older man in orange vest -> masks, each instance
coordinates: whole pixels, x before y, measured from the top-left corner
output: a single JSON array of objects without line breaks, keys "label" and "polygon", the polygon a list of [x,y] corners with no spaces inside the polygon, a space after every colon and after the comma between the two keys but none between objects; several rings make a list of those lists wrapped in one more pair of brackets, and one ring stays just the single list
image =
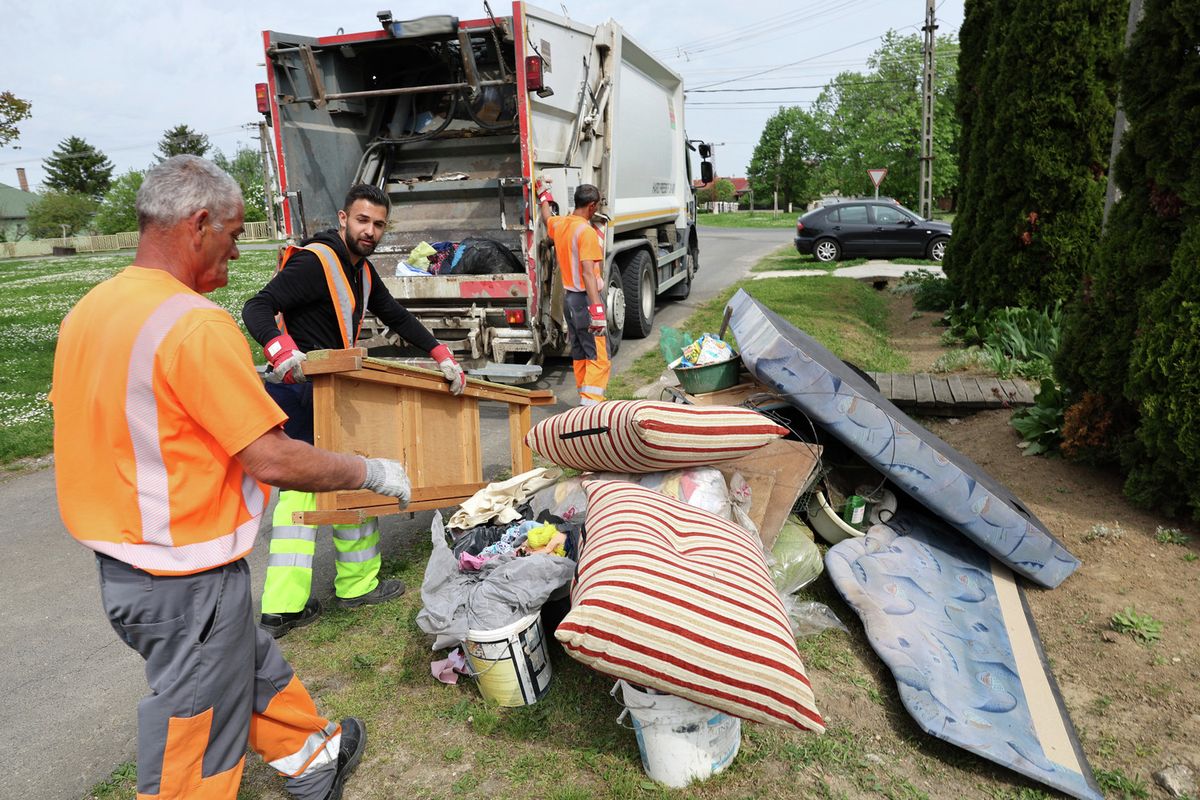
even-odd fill
[{"label": "older man in orange vest", "polygon": [[96,553],[103,605],[117,635],[144,658],[151,693],[138,704],[138,798],[236,798],[248,744],[287,779],[286,789],[299,800],[336,800],[365,748],[365,727],[353,717],[337,723],[324,718],[269,634],[254,625],[247,554],[254,543],[271,485],[309,491],[366,488],[407,502],[411,489],[401,463],[332,453],[287,437],[281,427],[287,417],[263,389],[242,331],[226,311],[202,296],[228,282],[228,261],[238,258],[237,239],[243,229],[243,200],[237,183],[212,163],[193,156],[175,156],[149,171],[136,198],[140,240],[132,266],[93,288],[63,319],[55,357],[52,388],[57,491],[61,514],[69,533]]}]

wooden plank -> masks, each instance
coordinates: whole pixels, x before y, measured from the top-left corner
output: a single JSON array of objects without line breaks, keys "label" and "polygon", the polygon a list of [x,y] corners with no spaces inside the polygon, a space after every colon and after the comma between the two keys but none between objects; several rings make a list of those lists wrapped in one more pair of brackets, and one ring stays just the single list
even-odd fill
[{"label": "wooden plank", "polygon": [[531,407],[513,404],[509,406],[509,440],[511,460],[511,471],[514,476],[530,471],[533,467],[531,450],[525,443],[525,438],[531,428]]},{"label": "wooden plank", "polygon": [[948,388],[952,395],[954,404],[959,405],[965,404],[967,400],[966,390],[960,377],[956,375],[951,375],[946,378]]},{"label": "wooden plank", "polygon": [[973,377],[963,376],[962,381],[966,396],[966,404],[971,407],[982,407],[985,400],[983,390],[979,384],[977,379]]},{"label": "wooden plank", "polygon": [[711,392],[693,394],[684,392],[684,396],[691,404],[703,406],[724,405],[739,405],[754,394],[773,393],[771,389],[750,377],[735,386]]},{"label": "wooden plank", "polygon": [[898,404],[903,403],[913,404],[917,399],[914,376],[910,374],[895,374],[893,377],[893,395],[891,399]]},{"label": "wooden plank", "polygon": [[982,377],[977,379],[981,392],[984,406],[989,407],[998,407],[1002,405],[1000,383],[996,378]]},{"label": "wooden plank", "polygon": [[933,391],[931,378],[928,373],[919,373],[914,376],[914,381],[916,393],[916,401],[918,405],[933,405],[935,402],[935,397]]},{"label": "wooden plank", "polygon": [[346,372],[362,368],[362,358],[358,356],[344,355],[342,351],[317,351],[327,353],[336,352],[337,355],[316,360],[312,359],[306,359],[303,364],[302,371],[305,376],[310,379],[318,375]]},{"label": "wooden plank", "polygon": [[942,377],[931,377],[932,386],[935,399],[937,406],[954,406],[954,399],[947,379]]},{"label": "wooden plank", "polygon": [[873,376],[879,388],[879,392],[886,398],[890,399],[893,388],[893,373],[874,373]]},{"label": "wooden plank", "polygon": [[1014,384],[1017,390],[1017,402],[1027,405],[1033,405],[1036,401],[1036,391],[1041,387],[1033,387],[1029,381],[1018,379],[1014,379]]}]

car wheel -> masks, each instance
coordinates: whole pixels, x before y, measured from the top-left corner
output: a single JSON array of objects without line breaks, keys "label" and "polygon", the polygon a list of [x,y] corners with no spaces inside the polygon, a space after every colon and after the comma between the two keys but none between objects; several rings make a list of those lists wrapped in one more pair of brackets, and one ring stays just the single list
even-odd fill
[{"label": "car wheel", "polygon": [[814,244],[813,253],[816,259],[821,262],[832,262],[837,261],[840,257],[840,247],[837,242],[831,239],[821,239]]},{"label": "car wheel", "polygon": [[632,339],[643,339],[651,333],[656,301],[654,279],[650,255],[645,250],[638,250],[621,271],[626,306],[624,335]]},{"label": "car wheel", "polygon": [[619,350],[623,337],[626,314],[626,305],[624,289],[620,271],[615,263],[610,268],[605,296],[608,327],[607,336],[607,347],[609,358],[613,357]]},{"label": "car wheel", "polygon": [[684,300],[688,298],[690,294],[692,286],[692,281],[698,265],[698,250],[692,245],[688,250],[684,258],[686,273],[685,279],[671,288],[664,296],[672,300]]},{"label": "car wheel", "polygon": [[940,263],[944,257],[948,239],[944,237],[938,237],[932,240],[928,248],[928,255],[929,259]]}]

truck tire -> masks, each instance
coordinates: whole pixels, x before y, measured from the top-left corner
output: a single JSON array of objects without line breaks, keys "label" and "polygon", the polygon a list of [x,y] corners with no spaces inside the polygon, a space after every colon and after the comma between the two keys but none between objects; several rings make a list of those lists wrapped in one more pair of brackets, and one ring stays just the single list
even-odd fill
[{"label": "truck tire", "polygon": [[622,281],[624,289],[625,313],[624,335],[632,339],[643,339],[651,333],[655,310],[656,293],[651,256],[644,250],[637,250],[629,260],[622,271]]},{"label": "truck tire", "polygon": [[686,300],[690,295],[693,277],[698,267],[698,251],[695,245],[690,245],[684,258],[686,273],[686,278],[673,286],[663,295],[667,298],[673,300]]},{"label": "truck tire", "polygon": [[624,289],[620,271],[614,262],[610,268],[605,296],[608,325],[607,342],[607,351],[610,358],[616,355],[620,348],[623,337],[626,312]]}]

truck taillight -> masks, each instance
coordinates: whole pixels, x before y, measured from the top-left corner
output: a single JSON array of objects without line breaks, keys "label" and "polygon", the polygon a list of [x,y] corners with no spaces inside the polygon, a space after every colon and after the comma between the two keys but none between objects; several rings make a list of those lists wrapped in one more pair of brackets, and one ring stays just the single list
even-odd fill
[{"label": "truck taillight", "polygon": [[255,89],[258,113],[268,114],[270,110],[269,108],[268,85],[265,83],[256,83]]},{"label": "truck taillight", "polygon": [[506,309],[505,314],[506,322],[511,325],[521,325],[525,323],[526,319],[526,311],[523,309]]},{"label": "truck taillight", "polygon": [[526,87],[527,91],[536,93],[540,97],[547,97],[553,94],[553,90],[544,85],[544,59],[537,54],[526,58],[525,64],[526,74]]}]

